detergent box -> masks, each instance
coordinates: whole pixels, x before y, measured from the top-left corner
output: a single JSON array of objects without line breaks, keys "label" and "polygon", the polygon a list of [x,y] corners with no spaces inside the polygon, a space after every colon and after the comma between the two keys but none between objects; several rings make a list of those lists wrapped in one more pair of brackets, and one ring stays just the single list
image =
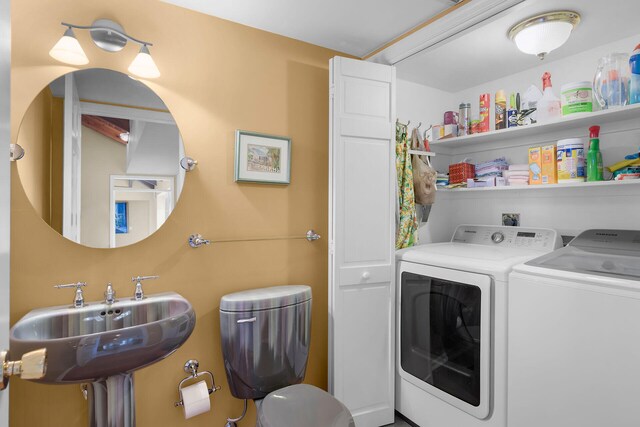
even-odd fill
[{"label": "detergent box", "polygon": [[556,145],[548,145],[541,147],[541,176],[542,184],[557,184],[557,162]]},{"label": "detergent box", "polygon": [[528,154],[529,176],[529,185],[537,185],[542,184],[542,162],[541,147],[533,147],[529,149]]}]

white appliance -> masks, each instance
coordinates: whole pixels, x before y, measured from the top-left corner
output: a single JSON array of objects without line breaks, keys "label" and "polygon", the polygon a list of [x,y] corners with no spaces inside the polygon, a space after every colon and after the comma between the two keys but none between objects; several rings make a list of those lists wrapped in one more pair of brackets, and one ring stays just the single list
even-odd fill
[{"label": "white appliance", "polygon": [[513,427],[566,427],[570,426],[591,427],[613,426],[618,427],[639,426],[640,419],[640,231],[604,230],[588,230],[576,237],[567,247],[513,268],[509,286],[509,389],[508,422]]},{"label": "white appliance", "polygon": [[513,266],[552,251],[561,246],[561,238],[554,230],[495,226],[461,225],[456,230],[450,242],[424,245],[397,251],[397,347],[396,410],[422,427],[506,426],[507,283],[508,275]]}]

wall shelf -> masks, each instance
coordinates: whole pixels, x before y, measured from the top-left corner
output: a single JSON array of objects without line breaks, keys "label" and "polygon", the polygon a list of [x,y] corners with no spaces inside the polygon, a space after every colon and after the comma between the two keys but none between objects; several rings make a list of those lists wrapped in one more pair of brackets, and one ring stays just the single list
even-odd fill
[{"label": "wall shelf", "polygon": [[513,186],[486,187],[472,188],[455,188],[451,189],[443,188],[438,188],[438,192],[447,193],[487,192],[506,191],[548,191],[560,189],[575,189],[599,187],[628,187],[638,186],[640,189],[640,180],[626,180],[618,181],[611,180],[607,181],[592,182],[576,183],[564,183],[541,185]]},{"label": "wall shelf", "polygon": [[640,103],[616,109],[598,111],[591,113],[581,113],[558,119],[547,123],[524,126],[452,138],[430,142],[431,149],[435,152],[447,152],[458,153],[464,151],[483,150],[479,146],[484,144],[489,145],[500,142],[534,138],[542,135],[555,133],[569,129],[584,129],[585,139],[588,135],[587,128],[592,125],[602,125],[629,120],[640,120]]},{"label": "wall shelf", "polygon": [[435,157],[436,155],[436,153],[430,151],[416,150],[408,150],[408,153],[414,155],[424,156],[431,157]]}]

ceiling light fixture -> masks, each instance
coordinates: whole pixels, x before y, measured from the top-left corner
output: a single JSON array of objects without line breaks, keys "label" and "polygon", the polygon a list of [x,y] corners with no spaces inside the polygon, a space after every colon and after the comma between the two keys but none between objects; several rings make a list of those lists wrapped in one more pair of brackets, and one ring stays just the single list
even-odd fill
[{"label": "ceiling light fixture", "polygon": [[554,11],[531,17],[517,24],[510,29],[507,36],[514,41],[519,50],[525,53],[536,55],[542,60],[547,54],[563,45],[568,39],[573,29],[580,23],[581,17],[577,12],[569,11]]},{"label": "ceiling light fixture", "polygon": [[90,26],[83,26],[62,22],[61,24],[67,28],[63,36],[50,51],[50,56],[59,61],[74,65],[83,65],[89,63],[88,59],[74,34],[73,29],[89,30],[93,41],[100,48],[109,52],[116,52],[122,50],[129,40],[138,44],[142,47],[127,70],[140,78],[159,78],[160,73],[150,54],[148,47],[154,44],[137,39],[125,33],[123,27],[113,21],[105,19],[98,19]]}]

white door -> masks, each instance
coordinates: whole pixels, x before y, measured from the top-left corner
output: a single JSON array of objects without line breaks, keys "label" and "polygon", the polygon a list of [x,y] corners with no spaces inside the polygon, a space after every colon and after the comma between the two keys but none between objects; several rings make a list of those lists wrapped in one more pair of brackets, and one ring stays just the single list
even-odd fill
[{"label": "white door", "polygon": [[395,202],[395,67],[338,57],[330,62],[330,105],[329,290],[329,391],[352,411],[357,427],[381,426],[394,422],[394,310],[395,290],[394,286]]},{"label": "white door", "polygon": [[78,92],[73,73],[69,73],[65,77],[64,118],[64,139],[63,162],[63,236],[80,244],[81,190],[81,107]]},{"label": "white door", "polygon": [[[0,0],[0,94],[0,122],[0,163],[0,351],[9,349],[9,260],[10,240],[9,236],[10,230],[10,170],[9,166],[10,120],[10,39],[10,0]],[[0,391],[0,427],[8,427],[9,397],[8,390]]]}]

